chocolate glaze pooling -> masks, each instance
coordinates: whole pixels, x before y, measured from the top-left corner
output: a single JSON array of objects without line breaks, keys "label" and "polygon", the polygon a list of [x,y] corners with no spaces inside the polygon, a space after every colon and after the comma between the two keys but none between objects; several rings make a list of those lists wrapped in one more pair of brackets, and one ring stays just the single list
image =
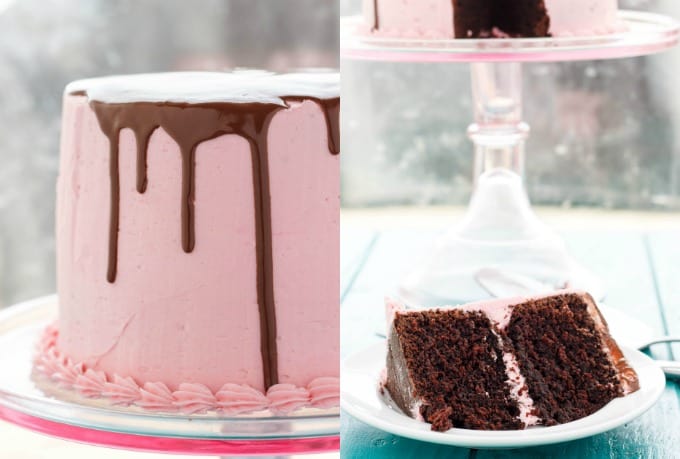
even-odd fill
[{"label": "chocolate glaze pooling", "polygon": [[[251,148],[255,213],[258,303],[260,315],[261,350],[265,388],[278,383],[275,304],[273,278],[271,202],[267,140],[270,122],[275,114],[286,106],[270,103],[249,103],[227,102],[199,103],[151,102],[109,103],[92,100],[90,104],[98,119],[101,130],[109,140],[110,156],[111,200],[107,280],[112,283],[116,280],[120,203],[119,134],[123,128],[130,128],[135,133],[137,152],[136,188],[139,193],[144,193],[147,185],[147,153],[150,136],[160,126],[178,143],[182,159],[181,225],[183,250],[188,253],[195,248],[194,213],[195,181],[195,150],[201,142],[226,134],[236,134],[247,140]],[[281,98],[286,103],[313,100],[322,108],[327,126],[329,152],[334,155],[339,153],[339,98],[324,99],[297,96]],[[70,95],[87,95],[86,91],[76,91]]]}]

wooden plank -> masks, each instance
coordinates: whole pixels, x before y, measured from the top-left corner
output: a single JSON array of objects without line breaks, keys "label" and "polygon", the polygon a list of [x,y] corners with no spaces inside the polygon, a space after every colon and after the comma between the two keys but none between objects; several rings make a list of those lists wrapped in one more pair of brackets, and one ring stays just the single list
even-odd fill
[{"label": "wooden plank", "polygon": [[341,444],[341,458],[379,459],[425,459],[434,458],[467,459],[470,455],[470,449],[430,444],[390,434],[374,428],[358,420],[343,412],[341,424],[342,439]]},{"label": "wooden plank", "polygon": [[376,333],[384,322],[384,296],[395,294],[397,283],[407,271],[412,260],[420,255],[431,239],[431,235],[419,232],[395,230],[381,233],[376,238],[370,254],[355,279],[350,290],[343,299],[340,315],[341,321],[341,356],[348,356],[380,340]]},{"label": "wooden plank", "polygon": [[398,283],[409,270],[413,264],[423,255],[438,233],[437,231],[425,231],[403,230],[394,230],[382,231],[370,257],[351,291],[369,291],[378,293],[382,296],[394,292]]},{"label": "wooden plank", "polygon": [[[604,303],[623,312],[649,326],[658,334],[664,334],[664,324],[656,288],[654,268],[650,263],[646,242],[641,232],[633,231],[600,231],[574,231],[563,234],[570,252],[576,260],[598,277],[605,286],[606,294]],[[662,359],[671,358],[666,347],[660,347],[653,350],[654,357]]]},{"label": "wooden plank", "polygon": [[341,297],[344,296],[354,280],[356,275],[361,268],[377,237],[377,232],[367,229],[359,228],[355,226],[341,225],[340,269],[341,283],[340,287]]},{"label": "wooden plank", "polygon": [[[680,231],[665,231],[663,232],[654,232],[647,235],[646,240],[650,255],[650,261],[654,266],[656,283],[664,318],[665,331],[669,334],[680,336]],[[673,355],[676,360],[680,360],[680,344],[674,344],[673,349]]]}]

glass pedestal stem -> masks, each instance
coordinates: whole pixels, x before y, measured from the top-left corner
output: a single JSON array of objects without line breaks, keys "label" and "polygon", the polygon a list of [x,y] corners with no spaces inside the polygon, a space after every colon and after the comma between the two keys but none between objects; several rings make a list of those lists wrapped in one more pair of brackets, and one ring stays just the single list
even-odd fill
[{"label": "glass pedestal stem", "polygon": [[484,172],[496,169],[504,169],[522,176],[524,171],[524,143],[529,131],[528,125],[522,121],[522,107],[521,103],[522,89],[522,71],[520,63],[472,63],[471,68],[474,114],[475,122],[468,128],[468,134],[475,146],[475,177],[479,178]]},{"label": "glass pedestal stem", "polygon": [[461,303],[496,296],[512,296],[536,294],[566,287],[580,288],[591,292],[596,299],[604,295],[597,279],[577,264],[571,257],[562,238],[538,219],[532,209],[523,182],[525,157],[524,146],[530,127],[522,121],[522,68],[520,63],[502,62],[498,63],[471,63],[474,116],[475,121],[468,129],[468,134],[474,145],[475,157],[474,164],[475,172],[474,191],[464,218],[441,237],[429,253],[406,277],[400,285],[399,294],[409,304],[427,306]]}]

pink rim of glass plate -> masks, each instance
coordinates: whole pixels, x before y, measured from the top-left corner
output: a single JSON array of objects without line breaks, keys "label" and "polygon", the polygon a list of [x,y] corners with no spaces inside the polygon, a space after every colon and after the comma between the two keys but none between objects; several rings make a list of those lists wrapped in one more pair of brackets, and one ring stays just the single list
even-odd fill
[{"label": "pink rim of glass plate", "polygon": [[621,16],[628,24],[643,24],[647,30],[630,30],[624,33],[601,37],[568,37],[555,39],[463,40],[412,40],[381,38],[367,38],[362,36],[358,24],[359,18],[352,17],[343,19],[341,47],[341,57],[345,59],[391,62],[452,63],[487,62],[545,62],[608,59],[631,57],[646,55],[664,51],[676,45],[680,37],[680,26],[676,21],[666,16],[643,12],[622,11]]},{"label": "pink rim of glass plate", "polygon": [[307,437],[287,439],[283,438],[259,440],[229,440],[176,438],[136,435],[91,429],[52,421],[25,414],[0,405],[0,419],[30,430],[62,439],[88,444],[128,450],[182,454],[213,455],[271,455],[330,452],[338,451],[340,446],[340,436]]}]

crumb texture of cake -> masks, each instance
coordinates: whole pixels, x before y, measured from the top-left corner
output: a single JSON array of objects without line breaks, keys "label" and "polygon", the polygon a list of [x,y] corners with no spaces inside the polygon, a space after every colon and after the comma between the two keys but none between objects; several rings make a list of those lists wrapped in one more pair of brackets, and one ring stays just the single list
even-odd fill
[{"label": "crumb texture of cake", "polygon": [[[435,310],[416,314],[400,314],[395,318],[389,344],[388,373],[398,375],[396,379],[388,378],[386,387],[402,410],[409,413],[418,408],[418,414],[433,424],[433,429],[443,431],[455,427],[471,429],[516,429],[521,427],[517,402],[511,399],[506,383],[502,345],[491,326],[490,320],[481,313],[465,313],[461,311],[440,311]],[[399,390],[405,383],[407,391]]]},{"label": "crumb texture of cake", "polygon": [[639,388],[637,376],[610,335],[606,324],[590,295],[580,292],[569,292],[528,299],[496,300],[465,305],[416,311],[395,310],[391,303],[388,307],[393,313],[388,340],[387,369],[384,387],[401,410],[412,417],[430,423],[433,430],[444,431],[454,428],[485,430],[506,430],[521,429],[535,425],[553,425],[569,422],[592,414],[614,399],[635,391]]},{"label": "crumb texture of cake", "polygon": [[363,14],[366,27],[371,33],[387,37],[418,38],[487,38],[603,35],[625,30],[625,26],[618,16],[618,0],[364,0]]},{"label": "crumb texture of cake", "polygon": [[339,278],[339,74],[320,72],[282,75],[251,71],[228,73],[189,72],[114,76],[72,82],[65,90],[62,123],[61,156],[57,195],[57,288],[59,296],[58,330],[39,360],[58,380],[60,373],[69,373],[72,387],[84,389],[88,395],[110,393],[95,387],[122,381],[133,394],[133,383],[160,406],[196,407],[191,401],[225,396],[235,403],[251,401],[253,410],[260,408],[266,397],[274,409],[314,405],[314,399],[337,400],[339,369],[338,286]]},{"label": "crumb texture of cake", "polygon": [[545,426],[569,422],[594,413],[616,397],[623,395],[623,388],[619,381],[616,369],[606,354],[606,347],[583,299],[577,296],[562,295],[543,299],[516,306],[506,332],[514,347],[520,369],[526,380],[530,395],[534,402],[536,412]]}]

